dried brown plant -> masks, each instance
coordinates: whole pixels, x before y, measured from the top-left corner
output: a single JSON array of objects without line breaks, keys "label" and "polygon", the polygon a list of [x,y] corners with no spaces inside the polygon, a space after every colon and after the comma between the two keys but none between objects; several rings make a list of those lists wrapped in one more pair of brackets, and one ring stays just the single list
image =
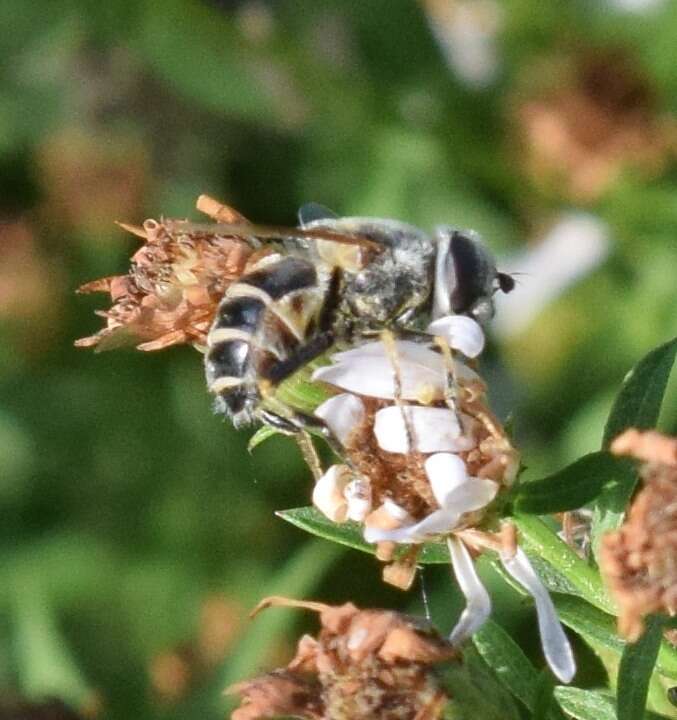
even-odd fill
[{"label": "dried brown plant", "polygon": [[612,452],[621,455],[629,455],[643,462],[640,470],[643,486],[632,503],[626,521],[620,529],[605,536],[602,544],[601,567],[604,576],[619,607],[619,632],[633,642],[643,632],[643,617],[650,613],[665,613],[673,616],[677,610],[677,438],[666,436],[654,431],[641,432],[630,428],[612,443]]},{"label": "dried brown plant", "polygon": [[434,664],[455,657],[454,648],[433,631],[412,618],[387,610],[360,610],[350,603],[337,607],[316,603],[299,602],[273,597],[263,601],[255,612],[272,604],[307,608],[319,613],[321,629],[316,639],[306,634],[299,641],[296,654],[287,666],[257,678],[239,683],[227,691],[242,695],[242,704],[232,715],[233,720],[255,720],[285,715],[316,720],[436,720],[440,717],[447,698],[438,685],[431,669]]}]

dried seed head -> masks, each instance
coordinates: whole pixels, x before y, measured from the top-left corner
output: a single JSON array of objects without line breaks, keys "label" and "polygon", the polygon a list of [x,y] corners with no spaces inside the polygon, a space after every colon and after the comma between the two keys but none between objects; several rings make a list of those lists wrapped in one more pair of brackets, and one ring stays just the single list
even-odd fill
[{"label": "dried seed head", "polygon": [[316,604],[296,603],[277,598],[266,604],[289,604],[307,607],[320,612],[321,629],[316,640],[305,635],[300,641],[295,658],[286,667],[264,676],[237,684],[227,692],[243,695],[242,706],[232,714],[233,720],[254,720],[282,715],[292,715],[313,720],[435,720],[440,717],[447,697],[439,688],[431,671],[431,665],[455,657],[453,648],[430,629],[413,619],[391,611],[375,610],[360,610],[350,603],[337,607]]},{"label": "dried seed head", "polygon": [[[109,292],[113,303],[111,309],[101,314],[106,318],[107,326],[94,335],[78,340],[75,344],[80,347],[96,346],[100,349],[109,349],[122,345],[137,343],[139,349],[149,351],[186,343],[203,346],[219,302],[229,283],[243,274],[252,250],[243,240],[208,231],[185,221],[169,220],[146,220],[141,228],[126,225],[122,227],[143,238],[145,243],[133,256],[130,270],[127,275],[105,278],[83,285],[78,292]],[[207,202],[207,209],[221,218],[226,210],[216,202],[216,208]],[[201,207],[205,208],[205,198],[200,196]]]},{"label": "dried seed head", "polygon": [[615,440],[611,447],[615,453],[634,456],[643,462],[640,472],[644,485],[633,502],[624,525],[616,532],[608,533],[603,539],[601,561],[602,572],[620,608],[619,631],[630,640],[638,639],[644,629],[642,619],[647,613],[660,612],[673,615],[677,612],[677,438],[665,436],[653,431],[643,432],[631,429]]}]

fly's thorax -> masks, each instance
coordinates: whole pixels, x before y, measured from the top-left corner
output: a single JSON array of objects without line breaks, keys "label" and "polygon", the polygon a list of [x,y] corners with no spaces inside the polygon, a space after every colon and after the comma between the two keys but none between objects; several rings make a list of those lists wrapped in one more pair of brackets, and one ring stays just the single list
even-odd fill
[{"label": "fly's thorax", "polygon": [[323,227],[345,233],[354,233],[367,238],[382,248],[382,252],[370,253],[351,247],[338,250],[340,259],[335,248],[331,250],[332,260],[339,260],[344,274],[343,301],[344,314],[353,315],[360,324],[381,325],[388,323],[407,311],[421,307],[425,304],[431,294],[434,269],[434,244],[430,236],[416,227],[392,220],[365,218],[340,218],[313,222],[306,227]]}]

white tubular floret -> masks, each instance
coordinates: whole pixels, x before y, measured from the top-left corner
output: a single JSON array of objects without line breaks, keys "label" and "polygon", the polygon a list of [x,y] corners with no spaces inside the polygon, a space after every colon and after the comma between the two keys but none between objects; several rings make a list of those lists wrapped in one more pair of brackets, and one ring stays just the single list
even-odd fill
[{"label": "white tubular floret", "polygon": [[314,414],[325,422],[336,438],[345,446],[348,439],[352,432],[364,422],[365,410],[362,400],[357,396],[347,393],[343,393],[327,400],[315,409]]},{"label": "white tubular floret", "polygon": [[344,494],[344,490],[353,477],[349,468],[344,465],[333,465],[327,471],[316,483],[312,495],[312,500],[315,507],[333,522],[341,523],[347,521],[348,504]]},{"label": "white tubular floret", "polygon": [[451,633],[449,639],[452,644],[459,645],[469,638],[480,628],[490,615],[491,611],[491,600],[484,586],[477,575],[474,564],[468,551],[462,541],[454,537],[448,537],[447,542],[454,573],[460,588],[466,600],[467,604]]},{"label": "white tubular floret", "polygon": [[506,570],[533,598],[535,602],[542,647],[549,666],[560,681],[568,684],[573,678],[576,672],[576,666],[571,647],[561,625],[549,594],[536,574],[524,551],[518,548],[513,556],[506,553],[501,553],[501,561]]},{"label": "white tubular floret", "polygon": [[[332,356],[334,364],[316,369],[312,377],[313,381],[322,381],[361,395],[386,399],[394,399],[396,394],[396,384],[393,371],[393,360],[382,342],[376,341]],[[397,361],[402,400],[416,400],[423,396],[432,396],[439,399],[444,397],[446,382],[446,370],[442,356],[423,344],[403,340],[396,342]],[[480,379],[475,372],[460,362],[456,362],[455,369],[457,378],[469,381]]]},{"label": "white tubular floret", "polygon": [[427,333],[444,338],[451,348],[460,352],[468,358],[474,358],[480,355],[484,348],[485,342],[484,332],[479,324],[471,318],[464,315],[447,315],[432,322],[427,329]]},{"label": "white tubular floret", "polygon": [[472,437],[465,435],[456,413],[446,408],[441,408],[418,406],[407,406],[403,408],[395,406],[389,406],[378,411],[375,416],[374,431],[379,446],[388,452],[401,453],[410,452],[407,427],[402,413],[406,413],[406,417],[413,436],[415,450],[425,453],[442,452],[460,452],[467,451],[475,447],[476,443]]}]

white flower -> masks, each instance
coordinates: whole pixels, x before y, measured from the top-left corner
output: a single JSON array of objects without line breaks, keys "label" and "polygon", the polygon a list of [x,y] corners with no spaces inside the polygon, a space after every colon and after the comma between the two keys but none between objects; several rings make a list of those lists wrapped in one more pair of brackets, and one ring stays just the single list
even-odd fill
[{"label": "white flower", "polygon": [[424,542],[427,538],[449,533],[456,529],[461,518],[466,513],[483,508],[491,502],[498,491],[498,484],[490,480],[468,477],[465,463],[458,456],[447,453],[437,453],[429,457],[424,464],[434,497],[440,507],[418,522],[393,529],[383,529],[375,527],[365,527],[364,536],[366,541],[372,543],[387,541],[407,544]]},{"label": "white flower", "polygon": [[[372,492],[368,477],[357,476],[347,465],[333,465],[317,483],[313,495],[314,506],[336,523],[351,520],[365,523],[364,538],[369,543],[389,543],[417,544],[446,535],[453,570],[467,604],[450,636],[450,641],[458,646],[471,637],[491,614],[491,600],[479,577],[463,539],[463,516],[487,507],[498,494],[499,483],[487,478],[469,476],[465,461],[456,454],[474,450],[478,444],[479,422],[463,412],[426,404],[445,397],[447,374],[443,356],[425,345],[408,341],[396,341],[396,362],[379,340],[333,356],[334,364],[314,371],[313,379],[327,382],[348,391],[329,399],[315,410],[343,447],[361,439],[354,437],[355,430],[364,424],[366,413],[365,403],[357,395],[394,400],[398,377],[402,400],[417,400],[425,404],[391,405],[380,409],[375,414],[373,428],[364,428],[365,432],[373,432],[379,447],[386,452],[405,454],[413,450],[428,455],[424,463],[425,474],[438,507],[421,519],[414,518],[391,497],[374,498],[381,504],[372,512]],[[576,672],[572,651],[549,596],[522,550],[499,553],[500,560],[508,573],[534,598],[545,659],[561,682],[569,683]],[[444,338],[451,348],[470,358],[477,356],[483,349],[484,335],[477,322],[462,316],[447,316],[434,320],[427,332]],[[477,374],[461,362],[455,361],[454,371],[458,379],[469,381],[480,379]],[[486,546],[495,549],[495,543],[487,542]],[[500,477],[506,483],[507,471]]]},{"label": "white flower", "polygon": [[[322,381],[359,395],[394,400],[396,393],[396,373],[392,359],[381,341],[374,341],[332,356],[333,364],[314,371],[312,379]],[[446,382],[446,371],[442,355],[422,344],[400,339],[396,344],[401,398],[405,400],[417,400],[421,398],[440,399],[444,397]],[[456,378],[467,381],[479,380],[479,375],[459,361],[455,361]]]}]

